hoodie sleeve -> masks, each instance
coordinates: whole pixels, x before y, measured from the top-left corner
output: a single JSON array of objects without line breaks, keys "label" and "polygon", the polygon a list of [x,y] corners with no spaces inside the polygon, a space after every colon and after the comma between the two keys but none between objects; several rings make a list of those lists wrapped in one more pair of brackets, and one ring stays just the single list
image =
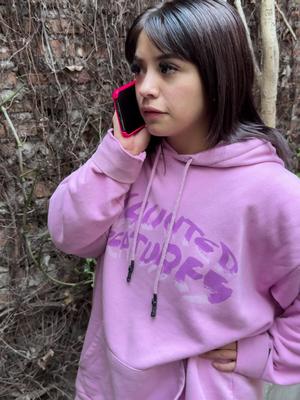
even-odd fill
[{"label": "hoodie sleeve", "polygon": [[295,175],[286,170],[279,171],[275,174],[269,177],[268,196],[260,214],[261,226],[256,232],[258,240],[263,244],[263,257],[266,267],[266,275],[269,280],[270,286],[266,288],[266,293],[270,301],[274,304],[276,311],[274,322],[266,331],[251,337],[244,338],[238,341],[238,352],[236,372],[251,378],[261,379],[272,383],[286,385],[300,383],[300,239],[300,181]]},{"label": "hoodie sleeve", "polygon": [[112,131],[109,131],[102,141],[95,153],[85,164],[62,181],[50,199],[48,218],[48,227],[54,244],[62,251],[82,257],[98,257],[104,250],[109,229],[123,210],[126,195],[140,173],[146,153],[134,156],[127,152],[113,135]]},{"label": "hoodie sleeve", "polygon": [[269,382],[283,385],[287,385],[300,383],[300,266],[274,286],[271,290],[272,295],[284,310],[282,314],[276,318],[270,329],[266,332],[256,336],[243,339],[238,341],[238,354],[236,372],[251,378],[261,379]]}]

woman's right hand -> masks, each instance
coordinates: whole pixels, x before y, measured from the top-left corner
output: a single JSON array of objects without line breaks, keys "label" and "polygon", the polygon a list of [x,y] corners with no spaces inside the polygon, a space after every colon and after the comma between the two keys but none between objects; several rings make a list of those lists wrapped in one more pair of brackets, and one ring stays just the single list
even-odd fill
[{"label": "woman's right hand", "polygon": [[121,144],[123,148],[133,155],[137,155],[145,151],[150,141],[150,139],[151,135],[149,133],[146,128],[144,128],[136,134],[127,138],[122,136],[118,121],[116,113],[114,113],[113,120],[114,136],[118,139]]}]

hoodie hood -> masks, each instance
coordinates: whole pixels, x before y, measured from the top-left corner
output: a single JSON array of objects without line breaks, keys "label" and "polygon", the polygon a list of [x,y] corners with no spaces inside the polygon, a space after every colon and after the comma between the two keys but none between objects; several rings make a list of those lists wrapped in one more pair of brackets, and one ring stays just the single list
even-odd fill
[{"label": "hoodie hood", "polygon": [[222,143],[213,148],[194,154],[181,154],[177,153],[165,138],[163,141],[163,146],[164,152],[168,154],[168,156],[184,163],[192,159],[191,165],[215,168],[228,168],[252,165],[267,162],[274,162],[283,165],[283,161],[278,156],[275,149],[271,143],[258,139],[250,139],[245,141],[229,144],[224,144]]}]

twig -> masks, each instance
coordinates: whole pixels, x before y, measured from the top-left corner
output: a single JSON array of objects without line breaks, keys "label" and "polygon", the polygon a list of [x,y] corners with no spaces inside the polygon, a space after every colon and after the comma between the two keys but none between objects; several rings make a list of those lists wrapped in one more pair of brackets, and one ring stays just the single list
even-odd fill
[{"label": "twig", "polygon": [[2,341],[6,347],[10,349],[10,350],[16,354],[17,354],[23,358],[25,358],[27,360],[31,360],[32,358],[27,355],[24,351],[19,351],[15,349],[11,346],[1,337],[0,336],[0,341]]},{"label": "twig", "polygon": [[14,255],[16,262],[16,264],[19,268],[21,264],[20,255],[20,241],[18,225],[16,219],[15,212],[14,214],[14,209],[11,203],[11,198],[6,194],[8,193],[4,192],[4,197],[6,201],[8,208],[10,212],[12,228],[14,231]]},{"label": "twig", "polygon": [[[9,116],[5,107],[1,106],[0,108],[4,116],[7,121],[11,131],[14,137],[17,144],[18,156],[19,167],[21,175],[20,177],[21,187],[25,203],[27,202],[27,197],[25,188],[24,183],[25,181],[23,177],[24,172],[23,161],[23,155],[22,153],[23,149],[23,145],[12,122]],[[16,93],[14,93],[14,95],[10,98],[12,99],[15,97]],[[5,100],[8,101],[8,99]]]},{"label": "twig", "polygon": [[22,47],[15,52],[10,56],[9,61],[11,61],[17,54],[21,52],[28,47],[30,43],[33,39],[36,33],[35,31]]},{"label": "twig", "polygon": [[113,74],[114,66],[112,50],[111,46],[109,46],[109,39],[107,34],[108,28],[108,23],[107,19],[104,19],[104,15],[102,11],[103,10],[100,10],[101,18],[101,22],[103,26],[104,30],[104,39],[105,37],[106,46],[108,54],[110,67],[109,71],[110,73],[111,79],[113,78]]},{"label": "twig", "polygon": [[31,400],[40,399],[42,395],[43,395],[47,393],[55,387],[53,384],[45,388],[38,390],[36,390],[34,391],[29,394],[22,395],[16,398],[16,400]]},{"label": "twig", "polygon": [[278,5],[278,4],[275,0],[275,5],[278,11],[282,17],[288,29],[292,35],[296,42],[298,40],[296,35],[293,29],[289,23],[285,15]]},{"label": "twig", "polygon": [[[8,309],[3,309],[5,310],[1,312],[0,315],[0,319],[1,319],[8,314],[13,311],[14,311],[14,308],[6,308]],[[1,333],[1,329],[0,331]]]},{"label": "twig", "polygon": [[98,6],[98,2],[96,0],[93,5],[94,5],[93,24],[93,35],[94,49],[97,53],[98,49],[97,38],[96,33],[98,17],[97,19]]},{"label": "twig", "polygon": [[[21,142],[14,126],[4,106],[1,106],[1,110],[4,115],[5,119],[6,119],[17,143],[17,146],[18,148],[22,148],[23,147],[22,142]],[[21,168],[19,169],[22,169],[22,174],[23,172],[23,164],[21,164]]]},{"label": "twig", "polygon": [[40,262],[38,262],[38,261],[34,255],[31,246],[31,244],[27,235],[25,233],[25,241],[27,249],[32,260],[35,265],[48,279],[57,284],[63,286],[73,287],[77,287],[79,286],[93,283],[93,280],[81,281],[82,282],[73,283],[65,282],[58,280],[54,278],[49,274],[48,274],[42,266]]},{"label": "twig", "polygon": [[17,95],[24,87],[24,85],[23,85],[20,87],[14,92],[5,98],[3,100],[0,104],[0,106],[2,106],[9,102],[12,102]]}]

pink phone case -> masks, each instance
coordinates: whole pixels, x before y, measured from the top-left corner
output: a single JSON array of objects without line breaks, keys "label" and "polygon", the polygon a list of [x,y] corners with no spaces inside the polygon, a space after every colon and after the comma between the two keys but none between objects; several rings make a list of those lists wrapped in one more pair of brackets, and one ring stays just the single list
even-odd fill
[{"label": "pink phone case", "polygon": [[117,105],[118,98],[120,93],[121,92],[135,85],[135,81],[131,81],[131,82],[125,84],[120,87],[115,89],[112,94],[112,96],[114,103],[114,109],[115,109],[121,131],[122,136],[127,137],[129,137],[136,134],[145,127],[145,125],[141,126],[133,131],[128,133],[122,129],[122,126],[118,112]]}]

